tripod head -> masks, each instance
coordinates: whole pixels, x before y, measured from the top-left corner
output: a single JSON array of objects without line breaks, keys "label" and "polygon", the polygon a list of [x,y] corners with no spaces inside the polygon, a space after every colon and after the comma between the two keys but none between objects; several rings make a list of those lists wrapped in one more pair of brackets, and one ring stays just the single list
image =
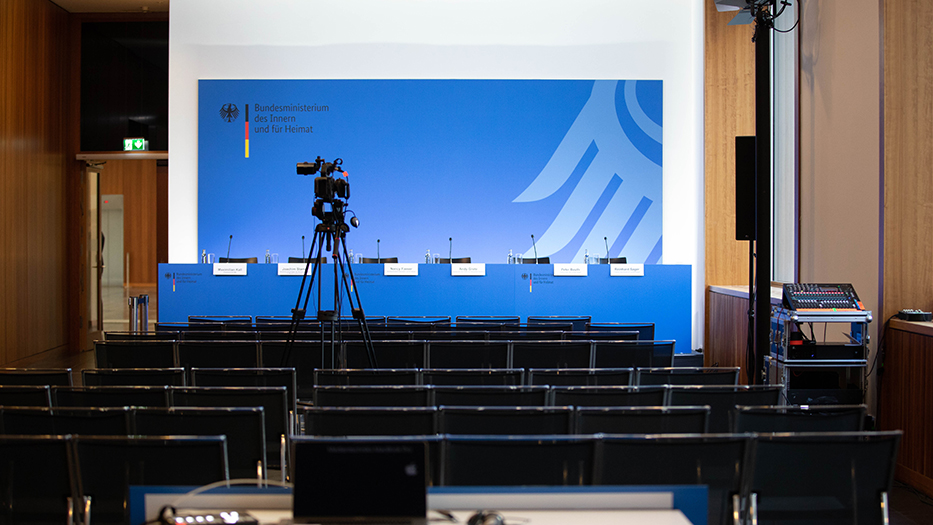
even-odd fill
[{"label": "tripod head", "polygon": [[[314,189],[315,199],[311,214],[323,222],[318,228],[324,227],[321,231],[335,232],[342,235],[349,231],[345,221],[345,212],[350,193],[350,188],[346,173],[341,166],[343,161],[340,157],[329,163],[319,155],[313,163],[306,162],[297,164],[296,168],[297,174],[305,176],[319,174],[314,180]],[[335,177],[335,173],[343,174],[343,177]],[[354,225],[358,225],[358,219]]]}]

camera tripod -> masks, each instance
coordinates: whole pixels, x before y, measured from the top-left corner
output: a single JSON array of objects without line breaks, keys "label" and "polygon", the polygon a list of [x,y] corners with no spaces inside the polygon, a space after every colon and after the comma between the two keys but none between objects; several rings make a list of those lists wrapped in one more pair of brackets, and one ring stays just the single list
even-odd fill
[{"label": "camera tripod", "polygon": [[[336,367],[335,344],[342,338],[337,326],[341,321],[340,311],[341,307],[341,284],[346,292],[353,318],[359,327],[365,346],[370,368],[376,368],[377,364],[371,336],[359,296],[345,242],[345,237],[350,228],[339,218],[335,219],[333,214],[328,214],[322,222],[316,226],[295,307],[292,311],[292,317],[285,354],[286,362],[296,335],[299,324],[305,317],[312,290],[317,282],[317,318],[320,328],[320,338],[322,354],[326,351],[326,343],[329,338],[332,367]],[[324,272],[321,266],[323,258],[329,255],[334,261],[334,287],[333,310],[322,310],[322,276]],[[325,325],[329,325],[330,337],[325,338]],[[311,270],[311,279],[305,292],[309,270]]]}]

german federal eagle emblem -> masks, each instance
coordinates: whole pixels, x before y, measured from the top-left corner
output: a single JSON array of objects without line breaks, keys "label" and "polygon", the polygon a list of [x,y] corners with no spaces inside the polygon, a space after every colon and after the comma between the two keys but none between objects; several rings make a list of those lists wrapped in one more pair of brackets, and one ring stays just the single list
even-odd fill
[{"label": "german federal eagle emblem", "polygon": [[236,105],[232,103],[227,103],[222,106],[219,112],[222,119],[229,123],[233,121],[238,117],[239,111]]}]

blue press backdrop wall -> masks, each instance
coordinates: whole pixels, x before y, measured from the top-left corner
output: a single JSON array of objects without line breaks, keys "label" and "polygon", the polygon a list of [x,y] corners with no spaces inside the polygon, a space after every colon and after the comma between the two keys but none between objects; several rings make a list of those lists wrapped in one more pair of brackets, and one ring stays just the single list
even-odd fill
[{"label": "blue press backdrop wall", "polygon": [[232,234],[231,257],[262,257],[267,249],[284,259],[301,254],[303,234],[307,251],[316,222],[309,212],[313,202],[313,178],[296,175],[295,164],[321,156],[328,160],[343,158],[352,188],[348,207],[361,219],[360,229],[352,230],[346,242],[356,253],[375,258],[378,238],[382,257],[396,256],[403,262],[423,262],[426,250],[448,257],[449,238],[453,237],[453,257],[471,256],[474,262],[505,262],[509,251],[533,255],[530,234],[536,234],[538,256],[550,256],[553,262],[582,262],[584,252],[606,256],[606,243],[612,256],[627,256],[630,262],[661,263],[662,168],[661,163],[662,81],[648,80],[200,80],[199,85],[199,139],[198,236],[200,248],[223,257]]}]

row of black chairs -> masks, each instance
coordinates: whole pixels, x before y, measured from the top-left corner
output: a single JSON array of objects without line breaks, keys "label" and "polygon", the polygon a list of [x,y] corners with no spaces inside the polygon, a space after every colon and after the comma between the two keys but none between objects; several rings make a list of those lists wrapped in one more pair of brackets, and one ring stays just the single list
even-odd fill
[{"label": "row of black chairs", "polygon": [[[456,327],[468,330],[529,329],[562,329],[569,325],[569,329],[576,330],[618,330],[620,326],[643,327],[650,326],[651,333],[649,339],[653,337],[653,323],[642,323],[592,322],[592,316],[573,315],[571,316],[527,316],[524,323],[519,316],[366,316],[366,323],[370,329],[378,330],[384,327],[409,327],[416,330],[447,330]],[[211,325],[220,326],[230,330],[240,330],[251,327],[261,330],[272,325],[291,324],[293,319],[289,316],[260,316],[236,315],[228,316],[190,315],[187,322],[195,330],[207,328]],[[342,317],[338,322],[338,329],[352,329],[358,325],[357,319],[350,317]],[[303,319],[298,324],[320,326],[317,320]],[[170,327],[182,323],[160,323],[156,326]]]},{"label": "row of black chairs", "polygon": [[[371,339],[378,340],[494,341],[515,340],[533,341],[538,340],[654,340],[636,329],[611,331],[574,331],[569,326],[555,326],[547,330],[465,330],[461,329],[439,330],[415,330],[408,328],[370,330]],[[274,341],[303,340],[320,341],[322,337],[321,331],[302,326],[300,330],[291,332],[288,326],[282,326],[274,330],[268,327],[265,331],[243,330],[208,330],[211,326],[203,326],[197,330],[184,329],[186,325],[174,329],[151,332],[106,332],[103,340],[114,341],[158,341],[181,340],[192,341],[215,340],[251,340]],[[323,334],[323,339],[328,342],[332,338],[339,341],[364,339],[358,329],[349,329],[332,333],[327,328]]]},{"label": "row of black chairs", "polygon": [[[511,341],[491,342],[461,341],[392,341],[376,340],[373,345],[378,368],[630,368],[671,367],[673,362],[674,341]],[[95,346],[97,368],[226,368],[293,367],[299,371],[299,384],[312,383],[311,370],[318,368],[371,368],[365,345],[362,341],[351,341],[335,344],[332,356],[330,345],[314,341],[296,341],[290,346],[287,342],[251,341],[98,341]]]},{"label": "row of black chairs", "polygon": [[[303,422],[302,435],[338,436],[413,435],[448,434],[466,435],[561,434],[595,434],[599,433],[632,434],[708,433],[710,406],[646,407],[442,407],[302,407],[299,412]],[[760,407],[738,406],[729,412],[730,432],[802,432],[863,431],[866,411],[866,405],[837,405],[807,408],[788,406],[770,406]]]},{"label": "row of black chairs", "polygon": [[265,416],[263,407],[173,407],[169,408],[141,407],[58,408],[36,407],[1,407],[0,412],[0,435],[65,435],[150,436],[173,435],[225,435],[227,442],[230,475],[235,478],[252,478],[267,479],[267,465],[265,429]]},{"label": "row of black chairs", "polygon": [[198,486],[229,480],[227,439],[223,436],[163,436],[135,437],[58,435],[43,436],[0,435],[0,491],[3,503],[0,507],[0,523],[60,523],[129,524],[129,486],[134,485],[187,485]]},{"label": "row of black chairs", "polygon": [[[738,385],[738,367],[668,367],[664,368],[633,368],[487,369],[314,369],[313,384],[303,386],[352,385],[386,385],[527,386],[636,386],[659,385]],[[178,386],[273,386],[270,381],[279,374],[295,376],[294,368],[244,368],[224,369],[202,368],[151,368],[99,369],[93,368],[81,370],[83,386],[138,386],[155,385]],[[52,384],[67,387],[68,383],[43,383],[44,374],[17,378],[11,384]],[[283,378],[280,384],[290,386],[292,378]],[[0,369],[0,385],[4,384],[5,371]],[[36,379],[28,383],[25,379]]]},{"label": "row of black chairs", "polygon": [[[415,440],[428,443],[430,484],[454,486],[485,485],[707,485],[709,523],[729,523],[736,514],[763,523],[785,522],[794,518],[823,523],[886,523],[887,495],[893,481],[893,470],[901,432],[842,432],[838,433],[548,436],[413,436],[397,438],[371,438],[368,443],[396,443]],[[0,488],[9,504],[0,509],[8,523],[62,522],[77,514],[90,516],[93,523],[127,523],[128,486],[150,484],[203,484],[229,479],[225,437],[0,436]],[[295,437],[295,454],[300,454],[302,443],[326,438]]]},{"label": "row of black chairs", "polygon": [[263,407],[268,458],[267,465],[278,466],[285,454],[287,436],[295,433],[296,425],[294,414],[295,400],[289,396],[288,389],[284,386],[248,387],[187,387],[145,386],[115,387],[109,386],[91,387],[7,386],[1,386],[0,391],[0,407],[40,407],[49,408],[82,407],[90,408],[131,406],[140,407]]},{"label": "row of black chairs", "polygon": [[313,407],[370,407],[491,406],[586,406],[609,407],[654,406],[710,406],[709,427],[710,432],[726,432],[729,428],[729,413],[736,406],[779,405],[782,386],[757,386],[588,386],[576,387],[508,386],[489,387],[479,386],[333,386],[315,387],[313,395]]},{"label": "row of black chairs", "polygon": [[895,460],[901,436],[899,432],[780,433],[776,434],[583,435],[565,436],[523,435],[501,436],[420,436],[357,438],[296,437],[293,441],[294,453],[300,455],[303,442],[334,442],[395,443],[417,441],[427,443],[430,475],[434,484],[458,486],[468,485],[491,486],[531,485],[559,486],[574,485],[705,485],[709,488],[708,523],[803,523],[844,524],[887,523],[887,494],[893,482]]}]

